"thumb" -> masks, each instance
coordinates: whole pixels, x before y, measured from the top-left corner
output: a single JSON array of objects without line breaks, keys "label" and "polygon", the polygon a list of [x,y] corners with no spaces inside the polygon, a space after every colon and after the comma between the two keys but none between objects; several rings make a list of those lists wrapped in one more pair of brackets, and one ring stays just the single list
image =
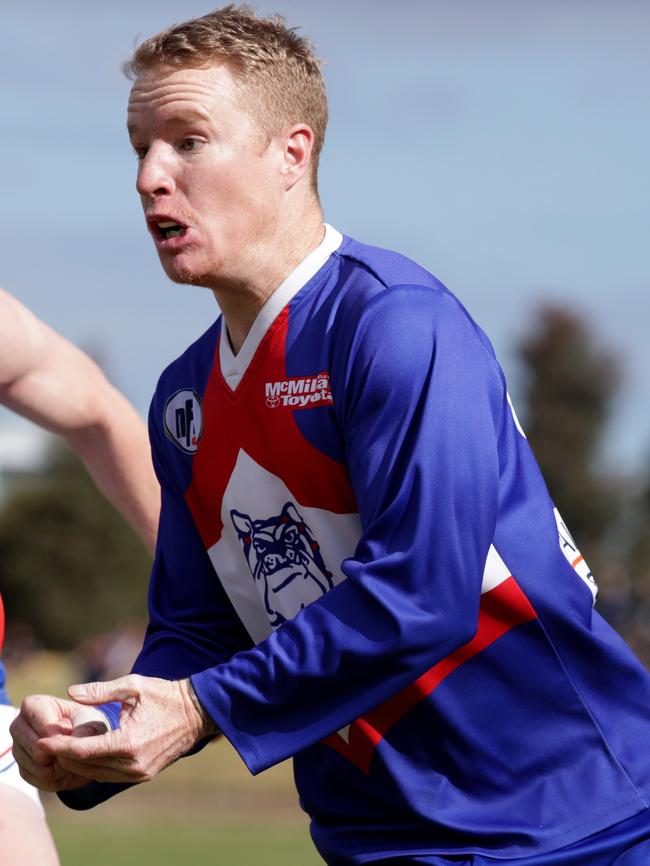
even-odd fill
[{"label": "thumb", "polygon": [[40,735],[48,737],[60,734],[70,734],[74,725],[69,717],[63,716],[54,722],[45,723]]},{"label": "thumb", "polygon": [[131,675],[110,681],[71,685],[68,689],[68,693],[71,698],[79,703],[91,705],[105,703],[112,701],[124,701],[139,695],[140,691],[137,683],[138,677]]}]

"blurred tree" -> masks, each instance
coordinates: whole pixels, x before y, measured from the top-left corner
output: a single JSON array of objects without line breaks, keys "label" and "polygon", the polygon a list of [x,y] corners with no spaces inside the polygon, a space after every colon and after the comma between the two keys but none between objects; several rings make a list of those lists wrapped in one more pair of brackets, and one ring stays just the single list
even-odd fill
[{"label": "blurred tree", "polygon": [[564,308],[548,306],[541,309],[532,330],[522,341],[519,348],[524,367],[525,404],[522,416],[525,429],[551,494],[571,532],[594,569],[601,556],[602,543],[620,508],[621,486],[619,480],[605,477],[597,469],[598,452],[612,399],[619,383],[619,367],[616,358],[608,351],[599,346],[581,316]]},{"label": "blurred tree", "polygon": [[629,525],[630,531],[629,551],[627,563],[631,581],[631,589],[628,615],[623,628],[625,635],[637,653],[650,669],[650,472],[646,477],[645,486],[631,504]]},{"label": "blurred tree", "polygon": [[650,471],[647,477],[645,489],[642,490],[635,504],[635,525],[633,530],[629,561],[631,571],[636,575],[637,581],[644,589],[642,595],[650,599]]},{"label": "blurred tree", "polygon": [[74,648],[84,639],[136,619],[145,620],[147,583],[151,564],[148,552],[130,527],[98,491],[81,463],[64,445],[56,444],[46,471],[16,486],[0,513],[0,581],[9,624],[30,624],[36,639],[48,648],[62,650]]}]

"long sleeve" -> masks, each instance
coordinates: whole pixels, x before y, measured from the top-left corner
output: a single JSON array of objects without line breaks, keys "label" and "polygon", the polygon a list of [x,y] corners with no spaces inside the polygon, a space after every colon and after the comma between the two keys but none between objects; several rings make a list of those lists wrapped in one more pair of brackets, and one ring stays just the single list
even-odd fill
[{"label": "long sleeve", "polygon": [[[150,412],[150,432],[154,465],[162,490],[162,503],[158,539],[149,590],[149,622],[142,649],[133,666],[133,673],[167,679],[182,679],[199,669],[226,661],[236,652],[251,645],[251,641],[239,621],[221,587],[199,538],[175,479],[165,462],[161,435]],[[80,788],[60,793],[59,798],[70,808],[81,810],[91,808],[125,789],[129,785],[94,782]],[[119,725],[119,703],[104,706],[114,728]]]},{"label": "long sleeve", "polygon": [[342,563],[346,580],[308,606],[255,647],[191,677],[200,700],[254,773],[314,744],[387,699],[470,638],[476,630],[483,570],[496,523],[498,492],[498,431],[506,390],[490,348],[457,302],[445,292],[429,287],[396,286],[372,298],[357,320],[342,324],[338,352],[331,365],[332,392],[345,449],[347,467],[359,508],[363,533],[353,556]]},{"label": "long sleeve", "polygon": [[236,652],[251,645],[251,641],[240,622],[223,590],[197,532],[177,481],[165,462],[161,434],[156,425],[153,410],[150,414],[150,433],[155,466],[162,488],[162,507],[156,554],[149,587],[149,623],[143,647],[134,665],[133,673],[170,679],[184,678],[205,666],[227,661]]}]

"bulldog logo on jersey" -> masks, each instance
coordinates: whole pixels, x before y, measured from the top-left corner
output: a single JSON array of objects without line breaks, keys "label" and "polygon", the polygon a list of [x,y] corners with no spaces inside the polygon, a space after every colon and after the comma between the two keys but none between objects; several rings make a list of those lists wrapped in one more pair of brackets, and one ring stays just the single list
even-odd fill
[{"label": "bulldog logo on jersey", "polygon": [[232,509],[230,515],[256,586],[263,601],[271,625],[275,627],[292,618],[307,605],[333,588],[332,574],[327,569],[320,552],[320,548],[309,528],[302,519],[293,503],[287,501],[280,515],[264,519],[257,519]]},{"label": "bulldog logo on jersey", "polygon": [[192,453],[196,452],[202,431],[203,422],[200,398],[194,390],[188,389],[181,389],[166,400],[163,416],[164,429],[166,434],[179,448],[187,453]]}]

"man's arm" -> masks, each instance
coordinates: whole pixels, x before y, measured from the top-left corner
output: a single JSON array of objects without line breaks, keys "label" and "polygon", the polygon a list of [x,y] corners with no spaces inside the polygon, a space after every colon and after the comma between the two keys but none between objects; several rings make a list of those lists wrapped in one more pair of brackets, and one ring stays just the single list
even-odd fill
[{"label": "man's arm", "polygon": [[53,432],[63,436],[83,461],[98,487],[134,528],[152,552],[155,546],[160,500],[159,487],[152,467],[146,428],[133,407],[111,384],[95,362],[87,355],[38,319],[10,294],[0,289],[0,401],[11,409]]}]

